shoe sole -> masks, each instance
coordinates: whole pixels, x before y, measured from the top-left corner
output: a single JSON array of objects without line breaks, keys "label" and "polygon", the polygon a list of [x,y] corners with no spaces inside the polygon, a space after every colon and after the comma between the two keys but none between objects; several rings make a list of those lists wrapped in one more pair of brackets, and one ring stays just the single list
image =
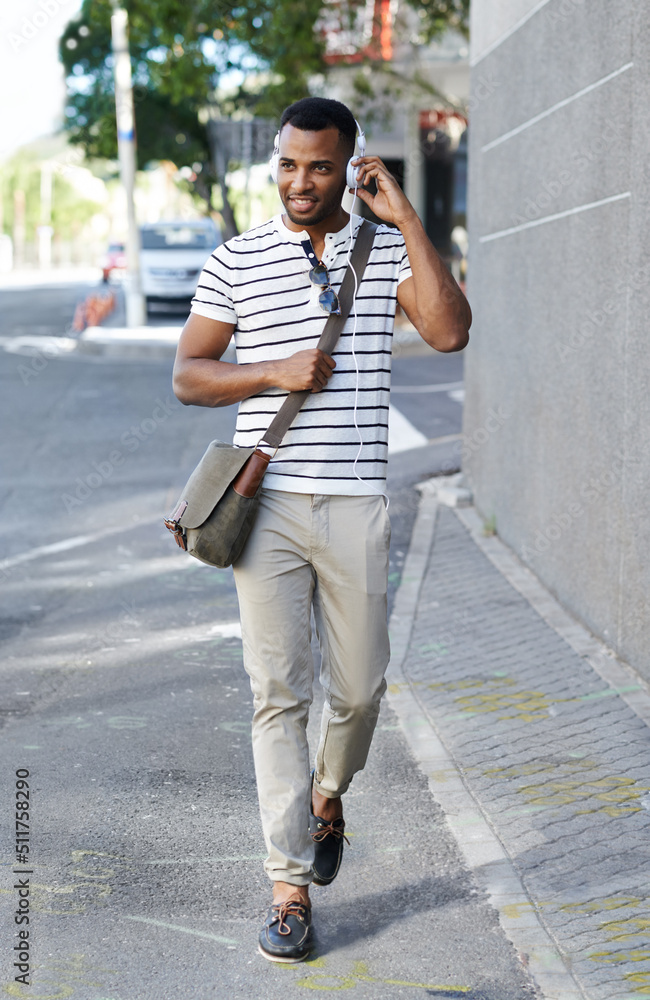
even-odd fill
[{"label": "shoe sole", "polygon": [[273,955],[262,948],[261,944],[258,944],[258,951],[264,958],[272,962],[287,964],[297,964],[308,958],[311,950],[311,947],[302,957],[289,957]]},{"label": "shoe sole", "polygon": [[336,869],[330,877],[321,877],[315,870],[312,879],[312,883],[319,886],[326,886],[331,884],[336,878],[340,870],[342,862],[342,851],[338,859]]},{"label": "shoe sole", "polygon": [[326,886],[332,884],[336,877],[337,872],[332,878],[326,880],[322,880],[315,876],[312,879],[312,884],[319,886]]}]

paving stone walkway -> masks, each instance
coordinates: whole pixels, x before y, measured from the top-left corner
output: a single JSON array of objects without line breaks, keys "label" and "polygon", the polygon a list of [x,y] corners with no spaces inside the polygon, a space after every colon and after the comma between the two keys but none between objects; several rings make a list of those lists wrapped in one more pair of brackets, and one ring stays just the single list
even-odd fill
[{"label": "paving stone walkway", "polygon": [[[469,529],[466,512],[435,505],[432,548],[421,583],[418,603],[402,665],[403,681],[391,676],[393,695],[406,685],[446,750],[482,821],[501,844],[524,890],[501,910],[517,944],[517,924],[533,918],[555,946],[576,992],[558,989],[555,996],[583,996],[592,1000],[631,1000],[650,995],[650,728],[630,704],[650,705],[650,698],[639,678],[629,672],[627,687],[614,688],[528,601],[493,563]],[[453,777],[445,767],[429,773],[430,787],[444,805],[445,785]]]}]

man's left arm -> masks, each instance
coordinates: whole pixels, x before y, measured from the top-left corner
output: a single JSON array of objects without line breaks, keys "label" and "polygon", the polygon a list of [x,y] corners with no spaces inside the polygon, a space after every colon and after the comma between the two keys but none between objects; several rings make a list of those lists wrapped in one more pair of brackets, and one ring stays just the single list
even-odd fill
[{"label": "man's left arm", "polygon": [[[468,342],[472,316],[469,304],[459,286],[431,243],[417,214],[394,178],[378,156],[367,156],[354,160],[358,170],[359,187],[356,195],[382,220],[398,227],[404,238],[413,276],[400,283],[397,293],[398,302],[423,339],[436,350],[446,352],[462,350]],[[365,187],[372,177],[377,185],[376,195],[370,194]]]}]

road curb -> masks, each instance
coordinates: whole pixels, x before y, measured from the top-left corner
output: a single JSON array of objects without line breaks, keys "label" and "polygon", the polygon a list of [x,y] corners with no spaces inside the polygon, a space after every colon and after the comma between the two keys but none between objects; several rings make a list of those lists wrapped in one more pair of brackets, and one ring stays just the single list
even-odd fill
[{"label": "road curb", "polygon": [[142,327],[133,329],[117,327],[104,327],[100,326],[88,327],[81,333],[77,342],[77,352],[82,354],[111,357],[160,360],[174,358],[182,326],[165,327]]},{"label": "road curb", "polygon": [[436,491],[423,490],[400,585],[390,621],[390,631],[392,654],[387,674],[389,704],[397,716],[410,748],[422,772],[426,775],[431,793],[442,809],[466,863],[484,889],[491,904],[497,911],[500,923],[546,1000],[585,1000],[585,995],[567,968],[556,944],[542,923],[534,902],[528,894],[506,851],[479,804],[465,783],[460,769],[439,737],[431,720],[420,704],[404,671],[424,577],[431,556],[440,501]]}]

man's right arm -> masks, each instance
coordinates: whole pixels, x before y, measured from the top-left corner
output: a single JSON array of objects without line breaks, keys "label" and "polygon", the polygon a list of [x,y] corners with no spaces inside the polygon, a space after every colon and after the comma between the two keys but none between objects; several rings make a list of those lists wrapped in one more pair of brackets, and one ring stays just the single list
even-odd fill
[{"label": "man's right arm", "polygon": [[183,329],[177,351],[173,375],[173,391],[181,403],[212,407],[229,405],[273,387],[289,391],[309,389],[313,393],[320,391],[327,383],[335,366],[333,359],[317,348],[300,351],[285,359],[247,364],[238,364],[220,361],[234,332],[234,325],[191,313]]}]

